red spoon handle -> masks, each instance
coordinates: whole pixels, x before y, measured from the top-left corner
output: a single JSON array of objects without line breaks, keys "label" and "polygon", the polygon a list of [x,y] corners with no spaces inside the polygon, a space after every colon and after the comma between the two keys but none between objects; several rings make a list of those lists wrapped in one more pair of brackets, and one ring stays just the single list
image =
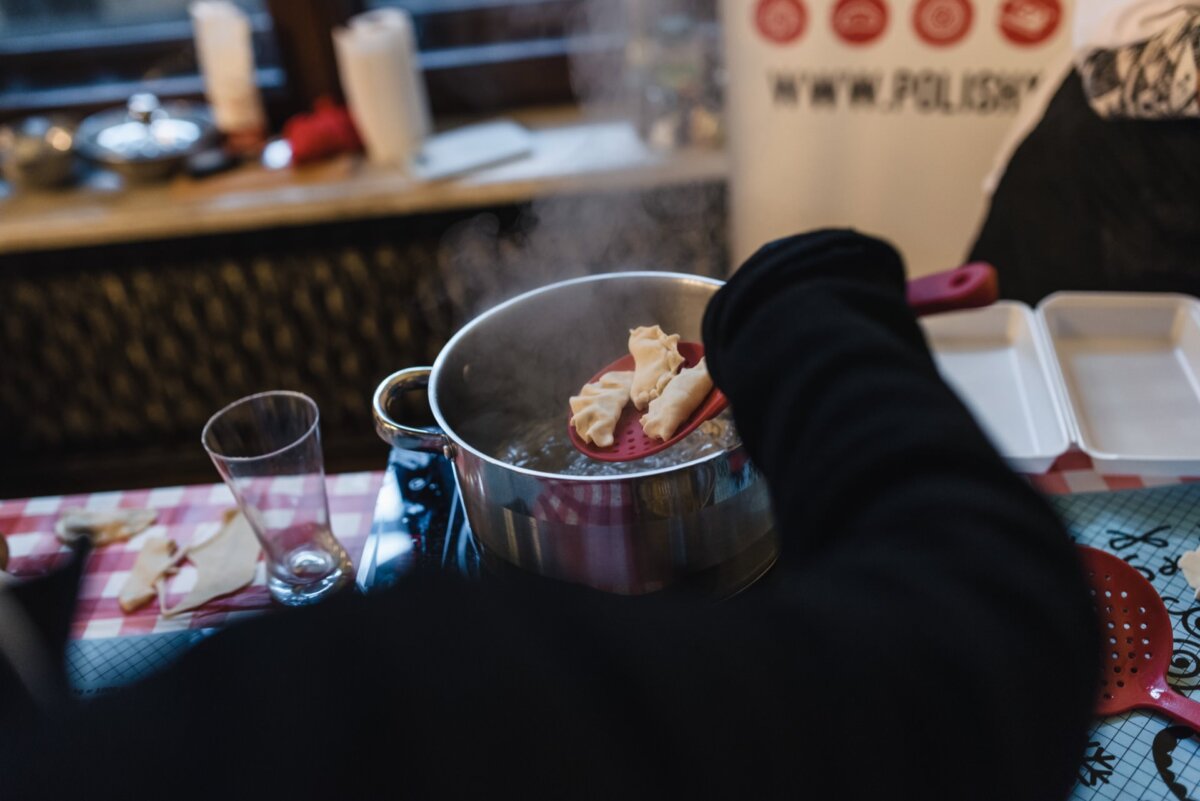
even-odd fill
[{"label": "red spoon handle", "polygon": [[995,269],[989,264],[978,262],[964,265],[955,269],[911,280],[907,285],[907,302],[918,317],[941,312],[974,308],[990,305],[998,299],[998,284]]},{"label": "red spoon handle", "polygon": [[1164,712],[1177,721],[1186,725],[1200,733],[1200,702],[1192,700],[1180,694],[1169,687],[1155,702],[1156,708]]}]

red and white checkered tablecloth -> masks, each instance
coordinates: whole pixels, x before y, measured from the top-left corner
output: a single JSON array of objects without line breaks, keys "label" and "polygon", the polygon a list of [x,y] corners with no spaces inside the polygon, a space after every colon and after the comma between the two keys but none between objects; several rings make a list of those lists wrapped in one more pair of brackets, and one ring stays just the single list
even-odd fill
[{"label": "red and white checkered tablecloth", "polygon": [[[98,548],[90,555],[80,593],[73,633],[74,638],[97,638],[211,627],[270,606],[262,561],[254,582],[242,591],[212,601],[197,611],[163,619],[156,601],[127,616],[119,607],[117,597],[144,541],[151,536],[167,537],[183,547],[217,532],[223,512],[237,506],[225,484],[214,484],[0,501],[0,531],[7,536],[10,553],[9,571],[17,576],[34,576],[46,573],[65,560],[70,552],[54,535],[55,522],[68,509],[148,508],[158,512],[155,524],[129,541]],[[372,524],[374,508],[383,477],[382,471],[328,476],[327,483],[331,528],[357,565]],[[195,569],[186,564],[168,584],[167,604],[174,605],[194,586]]]},{"label": "red and white checkered tablecloth", "polygon": [[[95,550],[88,561],[72,636],[79,638],[98,638],[216,626],[270,606],[261,561],[255,581],[243,591],[213,601],[196,611],[165,620],[154,602],[127,616],[120,609],[116,598],[144,541],[150,536],[165,536],[184,546],[216,532],[223,512],[236,506],[224,484],[214,484],[0,501],[0,531],[7,536],[11,557],[9,571],[20,577],[42,575],[63,562],[69,553],[52,532],[59,515],[67,509],[150,508],[159,513],[155,524],[131,540]],[[371,528],[375,504],[383,477],[382,471],[329,476],[327,482],[332,529],[357,564]],[[1085,453],[1073,452],[1061,457],[1048,474],[1028,477],[1035,486],[1050,494],[1123,490],[1200,481],[1196,478],[1098,475]],[[168,586],[168,604],[179,602],[195,581],[195,570],[186,564]]]}]

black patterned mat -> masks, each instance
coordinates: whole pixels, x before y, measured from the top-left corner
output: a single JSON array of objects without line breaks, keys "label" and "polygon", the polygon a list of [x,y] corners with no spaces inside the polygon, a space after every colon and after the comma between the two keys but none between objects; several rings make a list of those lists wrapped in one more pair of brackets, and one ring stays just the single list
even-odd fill
[{"label": "black patterned mat", "polygon": [[192,645],[215,630],[209,629],[198,629],[178,632],[121,637],[80,640],[69,642],[67,652],[67,674],[72,691],[79,697],[93,697],[116,690],[126,684],[149,675],[171,663]]}]

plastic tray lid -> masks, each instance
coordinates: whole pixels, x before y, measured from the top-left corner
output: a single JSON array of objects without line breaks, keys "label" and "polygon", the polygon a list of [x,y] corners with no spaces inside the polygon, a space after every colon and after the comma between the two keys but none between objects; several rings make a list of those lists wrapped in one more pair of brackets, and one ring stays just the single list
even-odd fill
[{"label": "plastic tray lid", "polygon": [[1014,470],[1026,473],[1044,473],[1070,448],[1071,440],[1069,424],[1050,364],[1049,352],[1032,309],[1020,302],[1002,301],[985,308],[930,316],[920,321],[942,375],[958,394]]},{"label": "plastic tray lid", "polygon": [[1050,368],[1067,417],[1071,438],[1090,456],[1097,472],[1110,475],[1200,476],[1200,300],[1183,294],[1076,292],[1058,292],[1044,299],[1037,308],[1038,327],[1051,354]]}]

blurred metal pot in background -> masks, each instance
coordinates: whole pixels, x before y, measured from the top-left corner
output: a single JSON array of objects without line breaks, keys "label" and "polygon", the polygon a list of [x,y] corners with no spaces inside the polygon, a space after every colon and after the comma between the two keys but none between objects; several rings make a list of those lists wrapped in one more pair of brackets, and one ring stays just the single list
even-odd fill
[{"label": "blurred metal pot in background", "polygon": [[0,170],[6,180],[18,187],[49,188],[63,185],[71,181],[75,174],[75,140],[74,125],[64,118],[40,116],[33,116],[0,127]]},{"label": "blurred metal pot in background", "polygon": [[80,124],[77,135],[78,148],[84,156],[119,173],[127,180],[136,183],[164,180],[182,169],[189,157],[209,147],[216,140],[216,129],[205,106],[186,103],[161,104],[155,94],[133,94],[126,108],[110,109],[90,116]]}]

